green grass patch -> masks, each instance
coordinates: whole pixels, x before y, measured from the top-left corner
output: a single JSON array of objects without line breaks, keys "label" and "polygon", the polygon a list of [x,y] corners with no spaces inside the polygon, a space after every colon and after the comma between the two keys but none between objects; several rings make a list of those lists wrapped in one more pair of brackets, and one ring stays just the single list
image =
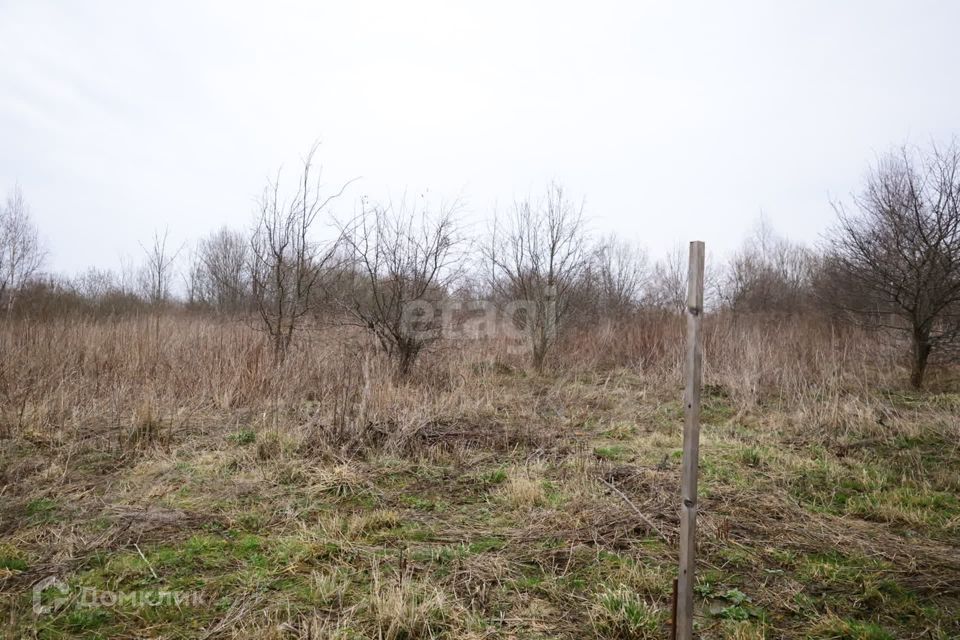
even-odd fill
[{"label": "green grass patch", "polygon": [[255,443],[257,439],[256,431],[249,429],[241,429],[227,437],[231,440],[231,441],[240,446],[246,446]]},{"label": "green grass patch", "polygon": [[844,619],[834,616],[830,616],[818,622],[811,630],[811,638],[821,640],[895,640],[895,636],[879,625],[874,623],[848,619]]},{"label": "green grass patch", "polygon": [[627,587],[621,585],[614,588],[608,588],[596,594],[591,613],[593,624],[600,637],[630,640],[644,640],[662,637],[662,627],[666,618],[665,612]]},{"label": "green grass patch", "polygon": [[48,523],[56,520],[59,507],[58,503],[54,500],[47,498],[41,498],[30,501],[26,506],[26,515],[35,523]]},{"label": "green grass patch", "polygon": [[21,571],[25,571],[28,567],[28,563],[23,553],[10,544],[0,544],[0,570]]},{"label": "green grass patch", "polygon": [[628,447],[620,445],[612,445],[608,446],[595,447],[593,452],[596,457],[604,460],[619,461],[625,460],[631,457],[633,451]]}]

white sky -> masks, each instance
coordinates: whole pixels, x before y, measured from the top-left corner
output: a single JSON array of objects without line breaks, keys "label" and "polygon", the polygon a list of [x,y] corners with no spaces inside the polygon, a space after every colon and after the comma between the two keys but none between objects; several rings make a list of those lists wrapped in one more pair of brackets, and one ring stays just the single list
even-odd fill
[{"label": "white sky", "polygon": [[51,252],[50,269],[71,272],[89,265],[117,267],[121,253],[136,255],[155,228],[168,227],[177,241],[192,240],[223,224],[247,227],[254,198],[281,164],[291,169],[316,138],[329,184],[362,175],[336,209],[349,214],[359,196],[425,192],[448,198],[462,195],[469,219],[480,220],[515,198],[538,194],[552,178],[585,201],[594,229],[641,240],[655,255],[678,241],[702,238],[715,253],[735,247],[763,209],[777,230],[798,240],[815,241],[832,219],[829,199],[855,191],[872,159],[892,145],[947,140],[959,129],[960,2],[821,1],[475,2],[56,2],[0,0],[0,193],[20,182]]}]

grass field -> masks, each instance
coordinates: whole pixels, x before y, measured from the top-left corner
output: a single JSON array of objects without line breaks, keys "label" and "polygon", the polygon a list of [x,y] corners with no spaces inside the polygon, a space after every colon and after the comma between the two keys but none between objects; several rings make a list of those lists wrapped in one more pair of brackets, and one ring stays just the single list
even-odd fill
[{"label": "grass field", "polygon": [[[370,348],[331,329],[311,331],[280,367],[274,367],[260,337],[244,325],[173,316],[155,325],[151,319],[7,325],[0,332],[3,351],[0,430],[0,633],[4,637],[79,638],[667,638],[672,579],[676,575],[681,428],[680,323],[668,319],[620,331],[598,330],[561,348],[547,374],[535,375],[503,345],[446,345],[419,364],[413,378],[399,382]],[[790,322],[724,323],[706,323],[697,625],[703,638],[809,638],[813,639],[960,638],[960,395],[944,373],[926,393],[902,392],[903,370],[868,338]],[[56,575],[68,588],[43,592],[50,612],[33,613],[32,584]],[[128,594],[155,595],[153,605]],[[168,591],[190,596],[177,603]]]}]

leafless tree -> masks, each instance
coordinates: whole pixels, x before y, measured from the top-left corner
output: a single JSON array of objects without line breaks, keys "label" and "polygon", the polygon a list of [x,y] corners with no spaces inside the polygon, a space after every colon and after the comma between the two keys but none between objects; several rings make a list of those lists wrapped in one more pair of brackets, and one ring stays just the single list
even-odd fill
[{"label": "leafless tree", "polygon": [[260,199],[250,246],[250,277],[252,297],[263,328],[271,339],[275,360],[282,360],[290,346],[294,335],[322,291],[325,272],[336,255],[337,242],[322,244],[311,236],[319,217],[326,212],[331,202],[343,194],[349,182],[330,195],[324,195],[319,173],[314,177],[313,159],[318,147],[315,143],[304,160],[296,191],[288,201],[281,194],[279,176],[268,184]]},{"label": "leafless tree", "polygon": [[582,204],[578,205],[569,200],[561,186],[552,183],[541,202],[532,203],[528,200],[515,203],[511,216],[504,220],[495,220],[484,253],[490,288],[499,299],[509,301],[524,301],[527,305],[527,315],[522,321],[530,337],[533,363],[537,371],[542,371],[549,351],[556,341],[557,335],[572,308],[572,294],[590,262]]},{"label": "leafless tree", "polygon": [[121,290],[117,276],[110,270],[91,267],[73,279],[73,289],[82,297],[88,300],[97,301],[109,295],[113,292]]},{"label": "leafless tree", "polygon": [[761,217],[754,230],[730,261],[725,279],[723,297],[728,306],[736,311],[801,312],[809,297],[812,275],[815,261],[811,251],[776,234],[766,217]]},{"label": "leafless tree", "polygon": [[200,241],[197,245],[190,275],[188,279],[193,285],[194,295],[198,301],[212,306],[222,313],[235,313],[245,308],[250,296],[250,242],[240,232],[223,227]]},{"label": "leafless tree", "polygon": [[202,291],[202,285],[204,274],[203,267],[197,248],[190,248],[187,255],[185,269],[182,275],[185,291],[185,301],[188,308],[193,308],[199,306],[211,306],[204,297]]},{"label": "leafless tree", "polygon": [[634,309],[639,302],[650,278],[647,253],[642,247],[619,238],[614,233],[601,242],[596,255],[596,269],[599,280],[601,298],[600,303],[605,314],[621,315]]},{"label": "leafless tree", "polygon": [[567,328],[589,329],[600,323],[616,323],[622,321],[639,309],[649,283],[650,274],[645,249],[611,234],[589,246],[587,264],[568,293],[569,306]]},{"label": "leafless tree", "polygon": [[439,307],[449,286],[459,273],[462,260],[458,250],[463,242],[456,216],[459,204],[441,205],[435,214],[425,205],[408,204],[405,199],[397,206],[369,206],[364,200],[360,216],[342,227],[346,259],[353,282],[347,288],[343,306],[355,323],[371,332],[384,350],[396,363],[399,375],[406,376],[421,352],[441,337],[443,314]]},{"label": "leafless tree", "polygon": [[5,205],[0,211],[0,304],[4,304],[7,314],[11,312],[18,293],[29,280],[37,273],[45,258],[45,252],[41,244],[38,231],[31,218],[28,205],[25,200],[20,186],[16,185],[7,197]]},{"label": "leafless tree", "polygon": [[136,259],[128,254],[124,253],[119,258],[120,265],[119,266],[117,282],[121,292],[126,296],[134,297],[138,296],[140,285],[139,281],[140,277],[140,265],[138,265]]},{"label": "leafless tree", "polygon": [[91,267],[74,278],[68,285],[69,290],[76,294],[86,308],[95,313],[107,315],[131,311],[143,307],[143,301],[130,290],[125,288],[121,277],[114,270]]},{"label": "leafless tree", "polygon": [[945,148],[934,147],[927,152],[905,148],[882,157],[867,179],[864,191],[853,199],[853,210],[848,210],[841,202],[835,206],[839,220],[829,236],[822,291],[836,305],[871,325],[907,333],[912,343],[910,382],[916,388],[921,387],[931,353],[947,355],[957,347],[960,336],[960,150],[955,142]]},{"label": "leafless tree", "polygon": [[672,248],[659,260],[655,263],[651,277],[649,287],[644,297],[644,305],[652,307],[681,313],[686,309],[687,261],[684,247],[678,244]]},{"label": "leafless tree", "polygon": [[[683,314],[686,308],[688,253],[687,245],[679,243],[671,248],[658,260],[654,263],[641,299],[641,307]],[[714,309],[722,298],[722,282],[724,277],[723,270],[716,261],[712,259],[708,248],[704,277],[704,309]]]},{"label": "leafless tree", "polygon": [[150,245],[141,245],[146,259],[140,271],[140,285],[141,291],[149,303],[155,307],[159,307],[169,302],[174,273],[174,266],[177,258],[182,250],[182,246],[175,249],[169,245],[169,230],[165,229],[162,235],[155,231]]}]

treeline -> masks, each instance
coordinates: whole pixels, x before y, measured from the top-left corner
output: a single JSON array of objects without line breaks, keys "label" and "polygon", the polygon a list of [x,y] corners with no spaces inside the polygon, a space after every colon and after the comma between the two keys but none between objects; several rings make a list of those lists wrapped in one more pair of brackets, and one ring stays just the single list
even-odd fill
[{"label": "treeline", "polygon": [[[282,359],[304,329],[320,322],[351,324],[371,334],[403,376],[424,350],[466,323],[508,327],[521,335],[536,369],[542,369],[558,339],[566,332],[609,323],[640,321],[652,314],[682,313],[685,303],[687,249],[681,245],[654,261],[643,247],[613,235],[598,238],[590,234],[583,206],[557,185],[550,185],[541,198],[518,201],[480,233],[468,233],[457,203],[428,203],[423,198],[383,204],[361,199],[358,212],[343,219],[330,210],[348,188],[325,192],[313,167],[314,147],[290,187],[279,179],[265,187],[249,229],[220,228],[189,247],[173,245],[164,231],[143,246],[142,262],[124,264],[119,271],[92,269],[70,278],[41,274],[44,253],[21,191],[14,188],[0,216],[0,300],[8,317],[41,318],[74,314],[105,316],[177,309],[245,320],[264,330],[277,361]],[[813,314],[832,322],[852,322],[909,340],[912,385],[920,387],[931,357],[948,361],[956,355],[960,334],[960,149],[955,145],[927,150],[903,148],[884,155],[871,169],[861,191],[851,201],[834,203],[838,219],[817,247],[804,246],[778,235],[763,218],[735,253],[724,261],[708,260],[707,309],[712,314]],[[334,231],[326,242],[316,240],[321,229]]]}]

